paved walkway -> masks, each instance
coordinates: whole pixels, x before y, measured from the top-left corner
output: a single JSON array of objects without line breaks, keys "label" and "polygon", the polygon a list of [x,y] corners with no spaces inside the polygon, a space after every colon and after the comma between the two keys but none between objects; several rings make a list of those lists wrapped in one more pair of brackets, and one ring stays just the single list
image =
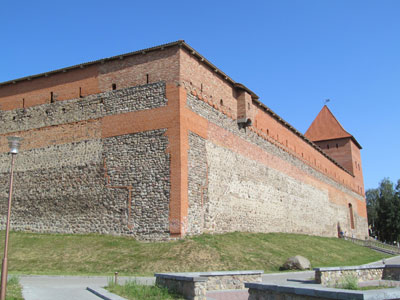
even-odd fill
[{"label": "paved walkway", "polygon": [[[97,300],[101,299],[85,289],[89,286],[94,287],[98,287],[98,288],[106,286],[110,277],[95,277],[73,276],[20,276],[20,282],[23,287],[23,296],[25,300]],[[121,277],[117,280],[122,283],[129,279],[136,280],[142,284],[154,284],[155,280],[153,277]]]},{"label": "paved walkway", "polygon": [[384,260],[385,264],[400,264],[400,256],[393,256],[395,257],[386,258],[386,259],[371,263],[367,264],[364,265],[366,266],[382,266]]},{"label": "paved walkway", "polygon": [[[21,285],[23,286],[23,295],[26,300],[97,300],[101,299],[85,289],[88,287],[98,288],[106,286],[110,277],[96,277],[74,276],[26,276],[22,275],[20,278]],[[262,275],[262,281],[266,283],[280,283],[303,284],[311,281],[314,277],[314,271],[306,271],[304,272],[293,272],[266,274]],[[239,291],[231,290],[226,291],[214,291],[207,294],[209,300],[247,300],[248,295],[246,290]],[[118,281],[122,283],[127,280],[136,280],[140,283],[150,285],[155,283],[155,277],[119,277]],[[400,256],[385,259],[385,264],[400,264]],[[365,265],[383,265],[383,261],[379,261]]]}]

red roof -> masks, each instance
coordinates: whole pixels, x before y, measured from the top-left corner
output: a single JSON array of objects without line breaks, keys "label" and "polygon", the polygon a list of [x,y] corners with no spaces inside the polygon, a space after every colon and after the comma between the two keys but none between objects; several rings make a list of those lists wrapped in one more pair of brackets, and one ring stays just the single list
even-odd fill
[{"label": "red roof", "polygon": [[354,137],[345,130],[342,126],[337,120],[327,106],[325,105],[321,110],[311,125],[306,132],[305,135],[307,138],[314,142],[329,140],[345,138],[351,138],[356,145],[361,149],[361,147]]}]

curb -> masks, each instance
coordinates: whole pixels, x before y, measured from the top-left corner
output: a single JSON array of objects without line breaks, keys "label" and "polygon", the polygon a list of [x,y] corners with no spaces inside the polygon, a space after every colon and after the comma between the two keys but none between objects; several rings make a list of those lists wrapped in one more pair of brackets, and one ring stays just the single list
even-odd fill
[{"label": "curb", "polygon": [[86,290],[87,290],[104,300],[128,300],[125,298],[121,297],[106,290],[102,288],[95,288],[87,287]]}]

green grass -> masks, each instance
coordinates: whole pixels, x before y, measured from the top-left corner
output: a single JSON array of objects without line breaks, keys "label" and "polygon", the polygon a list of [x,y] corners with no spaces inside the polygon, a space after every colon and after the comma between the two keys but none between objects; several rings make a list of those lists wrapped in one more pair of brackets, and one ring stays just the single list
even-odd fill
[{"label": "green grass", "polygon": [[[232,233],[217,235],[206,234],[168,242],[139,242],[132,238],[101,235],[44,234],[15,232],[11,232],[10,237],[9,258],[9,273],[17,274],[112,275],[116,270],[121,275],[151,275],[155,272],[162,272],[260,269],[266,272],[276,272],[286,259],[291,256],[300,255],[307,257],[311,261],[312,267],[357,265],[379,260],[388,256],[337,238],[327,238],[303,235],[276,233],[265,234],[257,233]],[[4,232],[0,232],[0,241],[4,240]]]},{"label": "green grass", "polygon": [[19,281],[18,277],[14,276],[13,276],[7,281],[7,285],[6,300],[24,300],[22,296],[22,288],[20,284],[19,285]]},{"label": "green grass", "polygon": [[344,276],[337,285],[337,288],[353,290],[359,290],[360,288],[358,285],[358,279],[356,276],[350,275],[346,275],[348,276]]},{"label": "green grass", "polygon": [[394,288],[397,287],[389,284],[373,285],[363,286],[359,286],[358,279],[356,276],[352,275],[343,276],[343,278],[336,284],[335,288],[345,289],[352,290],[372,290],[381,289]]},{"label": "green grass", "polygon": [[396,286],[390,286],[381,285],[377,286],[367,286],[357,288],[360,290],[375,290],[392,288],[396,288]]},{"label": "green grass", "polygon": [[122,285],[117,285],[112,282],[109,282],[106,288],[107,290],[120,296],[126,298],[130,300],[158,300],[185,299],[176,294],[169,293],[167,289],[155,286],[151,286],[141,285],[138,284],[134,281],[129,281]]}]

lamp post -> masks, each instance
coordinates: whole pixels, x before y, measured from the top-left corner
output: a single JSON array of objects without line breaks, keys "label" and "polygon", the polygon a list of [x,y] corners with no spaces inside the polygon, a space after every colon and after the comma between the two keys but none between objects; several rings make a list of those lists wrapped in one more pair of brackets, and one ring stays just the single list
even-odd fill
[{"label": "lamp post", "polygon": [[9,192],[8,205],[8,209],[6,227],[5,237],[4,256],[2,263],[1,278],[1,285],[0,300],[5,300],[6,295],[7,275],[8,268],[7,263],[8,248],[9,234],[10,221],[11,211],[11,205],[13,186],[13,176],[15,157],[17,153],[18,155],[21,138],[19,137],[12,136],[8,138],[11,156],[10,183]]}]

